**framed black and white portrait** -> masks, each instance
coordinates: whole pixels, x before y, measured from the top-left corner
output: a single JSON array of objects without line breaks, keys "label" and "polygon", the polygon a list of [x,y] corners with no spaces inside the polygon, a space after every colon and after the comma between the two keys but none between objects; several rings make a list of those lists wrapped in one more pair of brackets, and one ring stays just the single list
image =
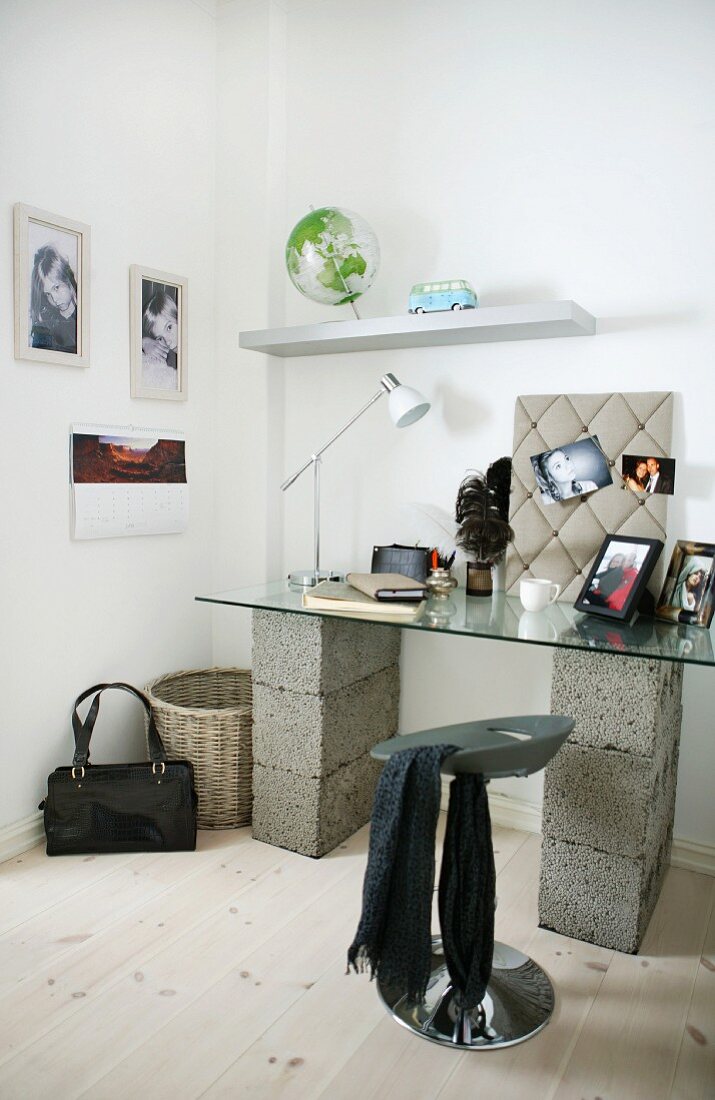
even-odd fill
[{"label": "framed black and white portrait", "polygon": [[663,547],[662,540],[629,536],[617,536],[609,534],[605,538],[597,554],[585,583],[574,605],[577,610],[623,621],[629,621],[637,610],[639,602]]},{"label": "framed black and white portrait", "polygon": [[666,620],[706,627],[710,626],[715,608],[715,544],[678,541],[673,552],[661,594],[656,607],[656,616]]},{"label": "framed black and white portrait", "polygon": [[14,211],[15,358],[61,364],[89,366],[89,292],[90,226],[18,203]]},{"label": "framed black and white portrait", "polygon": [[132,264],[130,273],[131,397],[170,400],[187,400],[188,392],[187,303],[188,295],[188,281],[182,277]]}]

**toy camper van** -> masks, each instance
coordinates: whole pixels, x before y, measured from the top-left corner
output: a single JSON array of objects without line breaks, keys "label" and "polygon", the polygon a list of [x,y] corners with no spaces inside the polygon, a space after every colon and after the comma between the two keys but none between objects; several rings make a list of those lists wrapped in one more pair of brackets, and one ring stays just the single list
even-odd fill
[{"label": "toy camper van", "polygon": [[470,283],[465,280],[452,280],[450,281],[425,283],[413,285],[409,299],[409,313],[419,313],[478,308],[478,298]]}]

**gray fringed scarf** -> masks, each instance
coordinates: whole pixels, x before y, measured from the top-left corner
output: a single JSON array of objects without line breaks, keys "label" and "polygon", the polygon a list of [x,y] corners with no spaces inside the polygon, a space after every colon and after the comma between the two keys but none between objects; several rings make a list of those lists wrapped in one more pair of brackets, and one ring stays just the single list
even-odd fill
[{"label": "gray fringed scarf", "polygon": [[[373,810],[368,862],[363,889],[363,908],[355,939],[348,952],[348,966],[361,971],[366,967],[384,983],[402,988],[412,1003],[423,1002],[431,969],[431,910],[435,873],[435,839],[440,800],[440,767],[444,758],[458,750],[455,746],[441,745],[402,750],[390,757],[379,780]],[[485,782],[481,776],[461,775],[452,784],[440,882],[440,915],[446,962],[462,1008],[471,1009],[482,1000],[491,969],[494,913],[494,866]]]}]

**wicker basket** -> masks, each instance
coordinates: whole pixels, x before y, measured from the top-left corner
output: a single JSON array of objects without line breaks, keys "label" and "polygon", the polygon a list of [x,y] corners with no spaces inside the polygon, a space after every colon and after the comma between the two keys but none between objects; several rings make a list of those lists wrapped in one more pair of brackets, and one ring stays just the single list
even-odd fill
[{"label": "wicker basket", "polygon": [[179,671],[162,676],[149,683],[145,688],[159,732],[169,756],[175,759],[188,759],[193,763],[198,797],[197,822],[200,829],[221,829],[242,826],[250,823],[252,800],[252,684],[250,671],[233,668],[214,668],[203,670]]}]

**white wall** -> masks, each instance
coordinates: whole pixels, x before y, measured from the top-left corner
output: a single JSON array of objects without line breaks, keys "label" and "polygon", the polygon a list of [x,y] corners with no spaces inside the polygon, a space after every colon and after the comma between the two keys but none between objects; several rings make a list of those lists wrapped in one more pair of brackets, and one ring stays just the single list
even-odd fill
[{"label": "white wall", "polygon": [[[0,9],[0,373],[3,430],[0,434],[0,484],[2,604],[0,666],[0,826],[29,816],[42,796],[48,771],[71,760],[70,702],[80,690],[106,678],[125,679],[139,685],[161,672],[211,662],[210,623],[193,595],[209,589],[213,508],[214,312],[215,22],[212,4],[180,0],[63,0],[3,0]],[[165,426],[186,430],[191,505],[190,526],[186,534],[80,542],[70,540],[68,498],[68,428],[72,421]],[[13,359],[12,205],[19,201],[88,223],[92,230],[91,295],[91,366],[86,370]],[[133,262],[189,277],[189,400],[186,404],[129,399],[128,270]],[[120,759],[142,751],[141,719],[129,701],[106,700],[94,759]]]},{"label": "white wall", "polygon": [[[239,330],[280,323],[286,279],[272,258],[283,249],[283,167],[285,155],[285,87],[284,83],[285,15],[281,6],[261,0],[242,0],[219,6],[218,42],[217,245],[217,362],[216,485],[215,590],[223,590],[260,582],[281,575],[282,539],[280,504],[276,490],[283,470],[283,365],[238,349]],[[250,615],[229,608],[206,609],[206,616],[213,619],[216,662],[251,665]]]},{"label": "white wall", "polygon": [[[711,421],[715,303],[712,110],[715,90],[715,8],[709,0],[606,0],[599,4],[575,4],[570,0],[446,0],[298,1],[286,4],[232,3],[219,11],[224,70],[240,37],[243,58],[252,46],[264,61],[263,76],[251,89],[259,133],[240,130],[241,152],[272,199],[246,206],[241,195],[224,195],[223,220],[246,246],[244,263],[219,258],[219,284],[259,271],[253,301],[234,304],[235,329],[262,327],[269,315],[286,324],[351,316],[348,309],[331,311],[302,299],[286,282],[281,244],[310,204],[334,203],[359,211],[374,226],[382,247],[382,271],[362,307],[365,316],[404,312],[411,283],[432,278],[467,277],[478,287],[483,305],[572,297],[600,318],[598,337],[289,360],[284,368],[235,348],[235,331],[220,344],[219,387],[235,409],[238,379],[275,379],[275,389],[254,390],[234,423],[234,438],[253,437],[257,420],[264,420],[270,454],[283,460],[267,482],[259,460],[242,492],[235,492],[237,467],[220,471],[223,495],[229,481],[240,516],[223,520],[221,555],[234,554],[236,566],[222,574],[226,587],[261,578],[267,558],[249,556],[263,529],[284,545],[283,569],[299,566],[311,558],[310,483],[298,483],[288,494],[283,518],[277,483],[374,391],[386,368],[430,394],[432,414],[405,433],[395,433],[379,405],[336,446],[324,463],[324,562],[345,568],[368,568],[372,543],[408,540],[421,532],[405,505],[422,500],[450,508],[461,476],[511,450],[514,397],[519,393],[668,388],[677,391],[674,446],[680,488],[669,513],[672,538],[715,539]],[[402,721],[405,730],[472,717],[549,710],[549,652],[502,644],[406,635],[404,639]],[[701,843],[715,842],[715,808],[710,791],[715,755],[711,713],[715,684],[712,671],[689,668],[687,678],[675,833]],[[239,82],[224,105],[220,142],[236,140],[230,109],[240,112],[246,89]],[[263,251],[271,237],[255,225],[268,211],[280,226],[267,274]],[[537,777],[505,785],[516,797],[540,798]],[[266,100],[266,72],[280,73],[286,95]],[[265,139],[271,121],[285,134],[285,157]],[[265,29],[271,12],[283,31],[272,39]],[[218,640],[225,657],[237,641],[226,634]],[[244,578],[237,563],[253,561]],[[260,34],[250,21],[262,14]]]},{"label": "white wall", "polygon": [[[421,533],[408,502],[425,501],[449,508],[465,468],[484,465],[510,449],[514,398],[519,392],[654,388],[677,390],[675,439],[680,491],[670,511],[671,536],[715,539],[710,412],[715,302],[712,111],[715,10],[709,0],[573,3],[568,0],[448,0],[438,7],[426,0],[219,0],[122,0],[4,0],[0,6],[0,248],[0,346],[4,431],[0,437],[3,595],[0,826],[29,814],[41,795],[45,773],[70,754],[68,704],[77,690],[110,675],[139,683],[170,668],[250,658],[248,614],[193,604],[195,593],[259,581],[311,560],[311,501],[308,481],[281,500],[280,480],[371,393],[386,368],[430,394],[434,412],[406,433],[393,432],[380,405],[336,445],[324,468],[325,553],[337,567],[368,567],[370,546]],[[237,350],[239,329],[339,317],[299,297],[284,275],[282,243],[309,203],[355,208],[373,224],[382,245],[383,269],[362,307],[365,316],[402,312],[413,281],[452,275],[472,278],[485,305],[573,297],[602,320],[597,338],[331,357],[282,363]],[[192,522],[186,535],[75,543],[68,538],[67,431],[72,420],[169,425],[187,430]],[[14,361],[12,349],[11,208],[16,200],[92,224],[92,365],[87,371]],[[550,654],[525,647],[405,634],[403,667],[402,727],[548,708]],[[190,281],[190,401],[185,405],[129,400],[127,268],[133,261],[184,274]],[[714,842],[712,670],[688,669],[676,825],[680,837]],[[139,723],[127,706],[113,704],[114,730],[126,717],[133,734],[112,744],[108,723],[95,755],[117,758],[140,746]],[[536,778],[508,788],[520,797],[540,797]]]}]

